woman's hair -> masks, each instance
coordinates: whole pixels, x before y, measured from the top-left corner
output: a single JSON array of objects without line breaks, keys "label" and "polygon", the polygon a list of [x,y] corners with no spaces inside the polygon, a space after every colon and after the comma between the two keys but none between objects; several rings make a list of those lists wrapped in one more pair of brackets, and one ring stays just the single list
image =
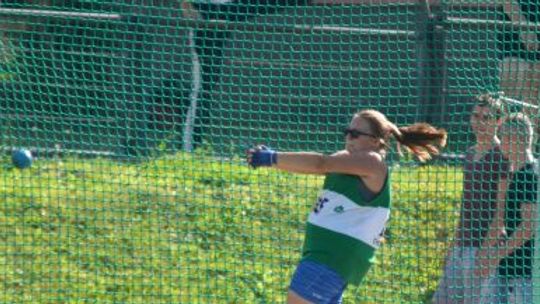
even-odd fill
[{"label": "woman's hair", "polygon": [[525,114],[521,113],[514,113],[505,117],[502,122],[498,130],[499,136],[514,134],[520,138],[524,138],[524,142],[520,142],[520,144],[525,144],[529,147],[531,147],[534,136],[534,129],[531,121]]},{"label": "woman's hair", "polygon": [[397,140],[399,144],[406,147],[408,151],[412,153],[421,161],[425,161],[431,158],[431,155],[435,155],[439,154],[439,149],[446,145],[447,133],[444,129],[438,129],[426,123],[416,123],[412,125],[404,127],[398,127],[387,119],[385,115],[375,110],[364,110],[355,114],[355,117],[359,117],[366,120],[370,125],[372,133],[374,136],[380,139],[380,148],[385,151],[388,147],[388,142],[391,135]]},{"label": "woman's hair", "polygon": [[490,113],[494,116],[494,118],[498,120],[499,119],[503,117],[504,113],[504,109],[503,104],[500,98],[494,96],[491,94],[488,93],[476,96],[476,106],[489,108]]}]

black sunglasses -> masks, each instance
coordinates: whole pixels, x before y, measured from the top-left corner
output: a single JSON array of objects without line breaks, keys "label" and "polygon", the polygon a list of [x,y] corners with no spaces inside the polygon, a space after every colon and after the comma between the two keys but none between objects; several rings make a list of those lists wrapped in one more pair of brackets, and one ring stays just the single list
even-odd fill
[{"label": "black sunglasses", "polygon": [[495,118],[495,116],[491,114],[485,114],[473,113],[472,116],[477,119],[480,120],[485,121],[490,120]]},{"label": "black sunglasses", "polygon": [[352,139],[356,139],[361,136],[366,136],[375,138],[377,137],[372,134],[368,133],[358,130],[349,128],[345,128],[343,131],[343,132],[345,136],[350,135]]}]

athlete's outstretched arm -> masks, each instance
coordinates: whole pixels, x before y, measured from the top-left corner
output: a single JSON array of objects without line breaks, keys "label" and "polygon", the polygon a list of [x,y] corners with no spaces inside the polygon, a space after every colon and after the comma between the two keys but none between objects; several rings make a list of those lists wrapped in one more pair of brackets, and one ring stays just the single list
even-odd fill
[{"label": "athlete's outstretched arm", "polygon": [[267,166],[272,166],[278,169],[290,172],[309,174],[316,174],[339,173],[361,176],[369,176],[386,172],[386,165],[383,158],[380,154],[373,152],[358,153],[353,155],[346,151],[340,151],[331,155],[327,155],[313,152],[276,152],[263,147],[259,148],[248,150],[248,162],[252,167]]}]

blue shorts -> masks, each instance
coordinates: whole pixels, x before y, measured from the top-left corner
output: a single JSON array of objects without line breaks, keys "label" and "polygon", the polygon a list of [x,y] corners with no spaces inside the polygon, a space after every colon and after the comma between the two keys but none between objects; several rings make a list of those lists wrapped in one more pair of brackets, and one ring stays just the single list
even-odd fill
[{"label": "blue shorts", "polygon": [[339,274],[326,266],[312,261],[302,261],[298,266],[293,276],[289,289],[293,291],[304,299],[313,303],[320,304],[339,304],[342,300],[342,296],[347,284],[346,283]]}]

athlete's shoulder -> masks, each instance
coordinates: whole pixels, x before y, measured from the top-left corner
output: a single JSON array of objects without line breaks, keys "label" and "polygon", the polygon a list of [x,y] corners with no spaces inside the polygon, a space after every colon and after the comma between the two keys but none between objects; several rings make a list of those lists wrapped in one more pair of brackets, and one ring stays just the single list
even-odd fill
[{"label": "athlete's shoulder", "polygon": [[384,158],[380,153],[373,151],[360,151],[352,153],[350,151],[344,150],[340,150],[331,155],[334,156],[348,156],[352,158],[356,158],[360,159],[377,161],[380,162],[384,162]]}]

